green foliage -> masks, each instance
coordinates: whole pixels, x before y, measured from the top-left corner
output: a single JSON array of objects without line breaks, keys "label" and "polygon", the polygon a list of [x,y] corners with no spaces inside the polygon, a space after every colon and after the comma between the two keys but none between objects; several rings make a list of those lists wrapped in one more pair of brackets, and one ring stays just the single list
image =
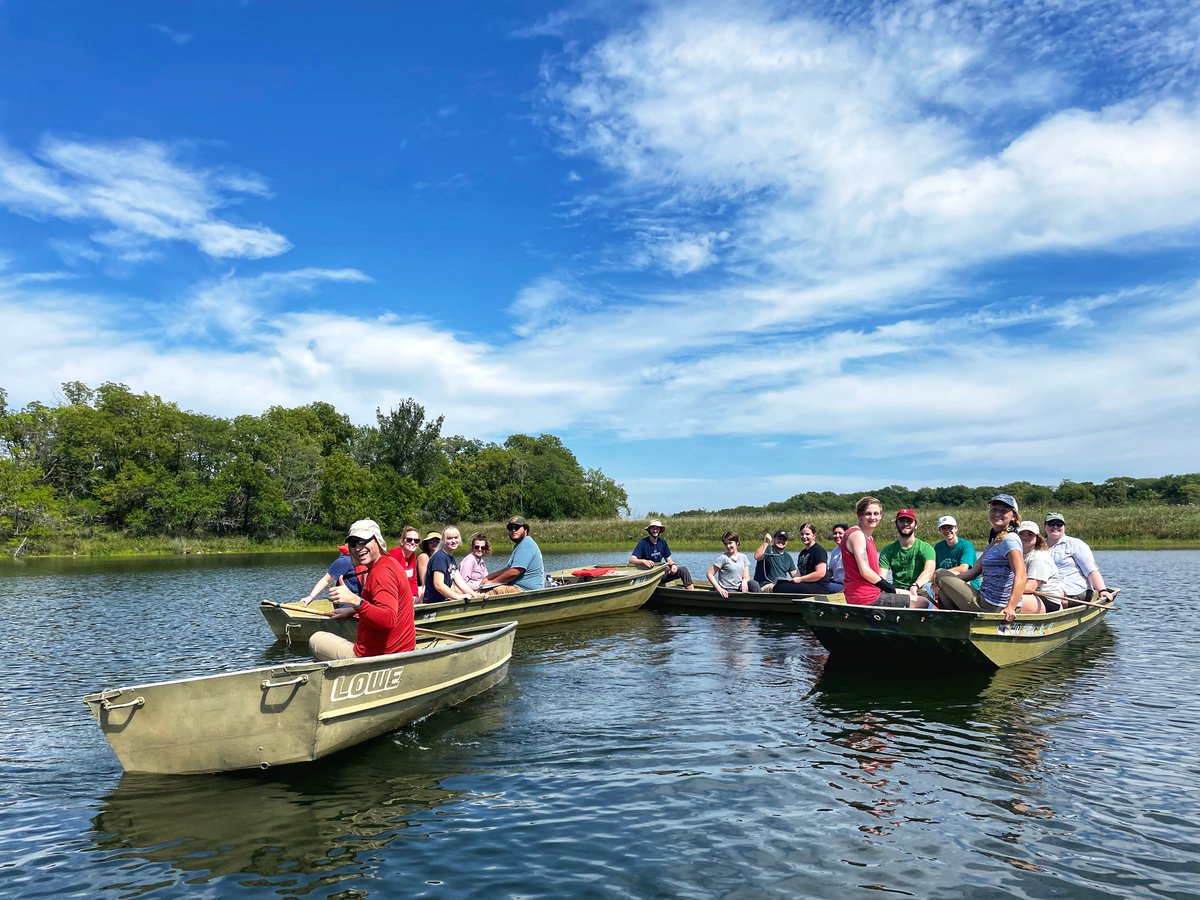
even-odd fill
[{"label": "green foliage", "polygon": [[379,429],[378,453],[380,461],[386,463],[399,474],[413,478],[419,485],[426,486],[446,468],[446,460],[441,451],[439,438],[444,415],[426,423],[424,407],[409,397],[385,415],[378,408],[376,412]]}]

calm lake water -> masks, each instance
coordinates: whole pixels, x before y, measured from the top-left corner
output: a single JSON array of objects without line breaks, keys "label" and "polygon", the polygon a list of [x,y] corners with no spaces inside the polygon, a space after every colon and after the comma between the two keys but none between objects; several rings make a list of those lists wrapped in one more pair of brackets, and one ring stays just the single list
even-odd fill
[{"label": "calm lake water", "polygon": [[[489,693],[393,734],[307,767],[221,776],[125,776],[80,699],[88,691],[213,670],[264,665],[296,655],[274,642],[256,607],[259,598],[294,599],[307,591],[327,561],[319,557],[194,558],[145,562],[21,562],[0,564],[7,674],[0,689],[0,883],[8,896],[497,897],[840,897],[886,893],[922,897],[1194,897],[1200,895],[1200,644],[1192,634],[1192,599],[1200,579],[1200,552],[1106,552],[1097,555],[1109,581],[1125,589],[1107,623],[1044,661],[979,677],[826,672],[826,653],[795,620],[640,612],[520,631],[508,680]],[[701,573],[717,552],[676,556]],[[555,567],[620,557],[549,557]]]}]

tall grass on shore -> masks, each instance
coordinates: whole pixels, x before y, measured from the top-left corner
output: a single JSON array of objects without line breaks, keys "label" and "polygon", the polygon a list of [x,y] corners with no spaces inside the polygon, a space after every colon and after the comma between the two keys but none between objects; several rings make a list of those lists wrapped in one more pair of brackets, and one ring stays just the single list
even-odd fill
[{"label": "tall grass on shore", "polygon": [[[1200,549],[1200,506],[1148,504],[1105,508],[1069,507],[1059,510],[1066,517],[1068,533],[1086,540],[1094,549]],[[25,555],[98,557],[276,552],[333,551],[345,535],[331,533],[326,541],[281,537],[258,541],[243,536],[222,538],[152,535],[134,536],[93,530],[85,534],[60,535]],[[812,521],[824,546],[831,546],[830,531],[834,522],[855,523],[853,509],[840,514],[822,513],[806,517],[794,514],[756,514],[737,516],[688,516],[664,519],[671,549],[721,551],[720,537],[728,528],[739,532],[744,549],[755,546],[765,533],[782,528],[797,538],[802,522]],[[645,533],[646,519],[629,519],[532,521],[532,534],[543,549],[555,551],[630,551]],[[938,516],[951,513],[958,520],[960,533],[981,548],[990,530],[985,509],[918,509],[918,536],[932,543],[939,539],[935,526]],[[504,557],[509,547],[503,522],[458,523],[465,538],[478,529],[489,535],[495,556]],[[885,520],[876,532],[880,546],[894,539],[893,510],[885,510]],[[1048,510],[1026,508],[1021,515],[1041,523]],[[442,528],[444,523],[423,523],[421,530]]]},{"label": "tall grass on shore", "polygon": [[[1076,507],[1052,510],[1064,514],[1068,533],[1086,540],[1094,549],[1200,549],[1200,506],[1139,505],[1108,508]],[[821,513],[806,517],[798,515],[692,516],[663,519],[671,549],[721,551],[721,536],[728,528],[740,533],[743,548],[757,544],[765,533],[783,528],[797,539],[801,524],[809,521],[817,528],[818,540],[828,548],[833,523],[856,524],[852,508],[841,514]],[[567,550],[633,546],[644,533],[645,520],[586,521],[533,523],[533,534],[541,546]],[[959,524],[960,534],[982,547],[990,530],[985,509],[946,509],[918,509],[918,536],[932,544],[940,539],[935,523],[941,515],[952,514]],[[875,533],[880,546],[896,538],[892,521],[896,511],[885,510],[884,520]],[[1022,509],[1022,517],[1034,519],[1041,526],[1048,509]],[[502,524],[483,526],[499,553],[496,536],[504,533]]]}]

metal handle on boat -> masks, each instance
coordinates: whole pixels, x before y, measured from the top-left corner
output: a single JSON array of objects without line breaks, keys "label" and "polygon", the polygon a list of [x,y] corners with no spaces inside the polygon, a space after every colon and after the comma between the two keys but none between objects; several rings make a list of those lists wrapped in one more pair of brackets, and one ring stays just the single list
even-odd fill
[{"label": "metal handle on boat", "polygon": [[129,702],[121,704],[113,704],[106,698],[101,698],[101,706],[104,710],[109,711],[132,707],[141,707],[145,705],[144,697],[139,696]]},{"label": "metal handle on boat", "polygon": [[309,677],[305,674],[300,674],[294,678],[286,681],[274,682],[268,679],[261,681],[261,689],[267,689],[294,685],[299,684],[307,684]]},{"label": "metal handle on boat", "polygon": [[300,628],[299,623],[289,623],[285,625],[285,631],[286,645],[289,649],[292,645],[292,631]]}]

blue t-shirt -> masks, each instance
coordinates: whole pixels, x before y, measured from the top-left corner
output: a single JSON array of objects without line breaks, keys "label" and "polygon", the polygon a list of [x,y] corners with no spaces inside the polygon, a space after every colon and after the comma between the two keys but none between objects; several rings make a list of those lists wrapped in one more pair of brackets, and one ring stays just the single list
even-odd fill
[{"label": "blue t-shirt", "polygon": [[515,545],[506,566],[520,568],[524,570],[523,574],[513,583],[523,590],[537,590],[545,587],[545,571],[541,552],[537,544],[530,536],[526,535],[522,540]]},{"label": "blue t-shirt", "polygon": [[670,550],[665,538],[660,536],[656,543],[652,543],[648,537],[642,538],[636,546],[633,555],[636,559],[649,560],[658,565],[671,556]]},{"label": "blue t-shirt", "polygon": [[344,578],[343,584],[357,595],[361,595],[361,585],[358,577],[354,573],[355,567],[349,556],[341,555],[327,568],[327,574],[331,577],[331,585],[336,585],[339,578]]},{"label": "blue t-shirt", "polygon": [[426,588],[424,602],[429,603],[452,599],[437,590],[433,576],[435,572],[442,572],[444,585],[449,589],[453,587],[453,574],[459,570],[456,559],[441,548],[432,554],[427,565]]},{"label": "blue t-shirt", "polygon": [[987,547],[982,556],[982,586],[980,590],[985,601],[990,605],[999,609],[1006,606],[1011,596],[1014,578],[1008,555],[1013,549],[1023,555],[1020,538],[1014,532],[1008,532],[1003,538]]}]

